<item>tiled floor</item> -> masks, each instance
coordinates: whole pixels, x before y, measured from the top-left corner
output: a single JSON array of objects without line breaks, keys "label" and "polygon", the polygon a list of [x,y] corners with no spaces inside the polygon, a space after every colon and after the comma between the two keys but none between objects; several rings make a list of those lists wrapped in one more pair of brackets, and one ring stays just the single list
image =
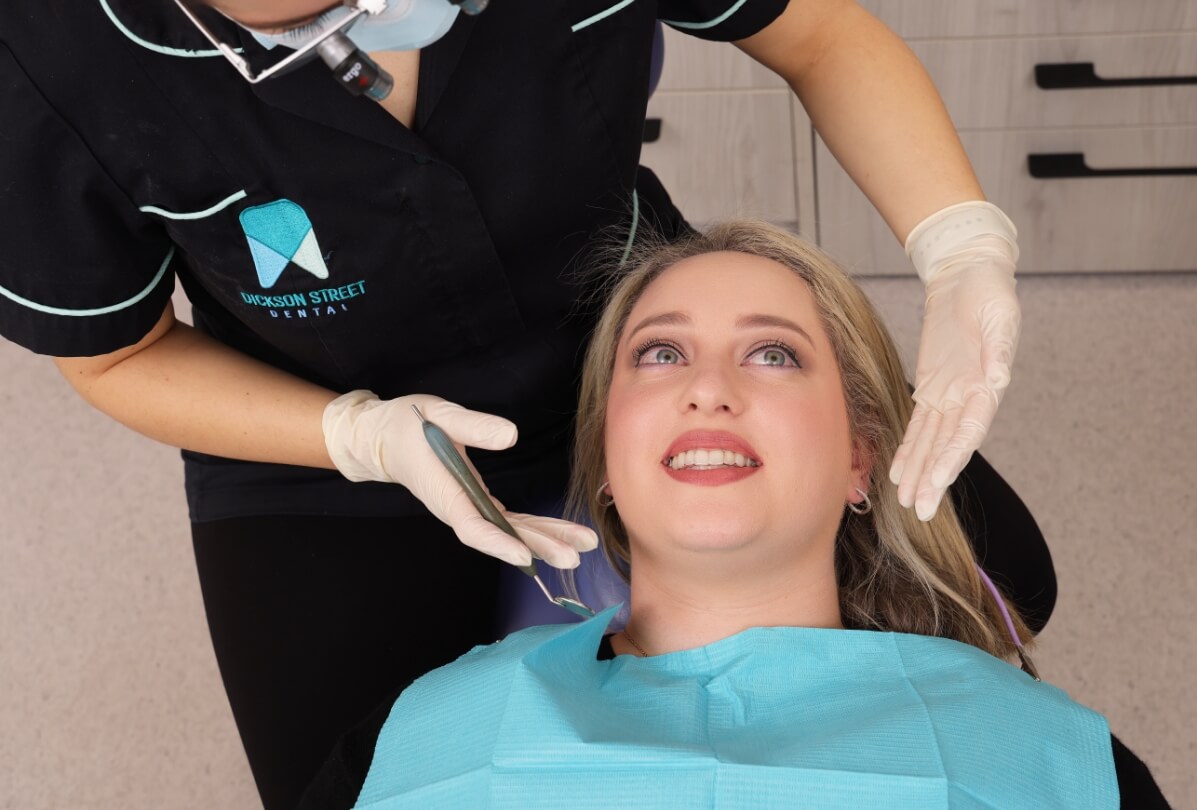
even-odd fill
[{"label": "tiled floor", "polygon": [[[0,628],[0,807],[24,810],[251,808],[257,802],[210,650],[192,563],[177,454],[114,424],[78,399],[47,361],[0,342]],[[985,452],[1022,495],[1048,535],[1060,578],[1060,601],[1036,659],[1046,678],[1107,715],[1118,734],[1149,763],[1175,807],[1197,806],[1197,701],[1190,687],[1197,664],[1197,499],[1197,427],[1192,417],[1197,391],[1197,277],[1031,278],[1019,283],[1026,321],[1014,380]],[[873,280],[866,285],[909,354],[916,344],[920,301],[917,281]]]}]

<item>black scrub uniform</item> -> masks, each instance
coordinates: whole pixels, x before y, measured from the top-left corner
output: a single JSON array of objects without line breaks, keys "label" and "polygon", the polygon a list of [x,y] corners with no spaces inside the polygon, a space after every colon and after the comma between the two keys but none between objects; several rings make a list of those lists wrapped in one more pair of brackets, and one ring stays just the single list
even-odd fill
[{"label": "black scrub uniform", "polygon": [[[338,392],[367,387],[383,397],[425,392],[513,420],[521,431],[517,447],[501,454],[471,453],[491,490],[513,510],[543,512],[563,492],[581,348],[594,315],[579,306],[588,254],[598,233],[626,240],[648,226],[674,235],[688,227],[650,171],[638,166],[656,20],[708,39],[736,40],[758,32],[780,14],[786,0],[499,0],[478,17],[459,15],[448,35],[422,52],[414,126],[406,128],[375,103],[344,93],[319,61],[252,87],[217,53],[170,0],[5,0],[0,12],[0,334],[38,353],[62,356],[100,355],[136,343],[162,315],[177,277],[192,301],[195,327],[243,353]],[[184,452],[187,493],[201,585],[221,672],[260,792],[268,808],[290,808],[338,736],[394,687],[480,643],[492,641],[497,562],[462,546],[401,486],[347,482],[337,472],[238,461]],[[1045,544],[1019,499],[980,461],[965,473],[985,480],[983,496],[965,509],[991,571],[1021,605],[1047,620],[1056,586]],[[210,13],[209,27],[258,67],[278,59],[230,21]],[[415,600],[425,586],[473,596],[470,600]]]}]

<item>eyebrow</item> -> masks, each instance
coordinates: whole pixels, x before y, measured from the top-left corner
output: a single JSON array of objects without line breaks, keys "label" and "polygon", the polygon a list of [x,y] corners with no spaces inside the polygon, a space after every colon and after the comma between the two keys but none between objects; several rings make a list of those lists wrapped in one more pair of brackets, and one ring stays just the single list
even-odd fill
[{"label": "eyebrow", "polygon": [[[767,327],[783,328],[795,332],[801,336],[814,348],[815,342],[811,337],[801,326],[790,320],[779,316],[764,314],[753,314],[739,317],[735,322],[736,329]],[[681,311],[672,311],[650,316],[639,322],[628,334],[629,340],[636,334],[646,328],[653,326],[688,326],[693,324],[690,317]]]},{"label": "eyebrow", "polygon": [[776,327],[790,330],[802,336],[813,348],[816,344],[809,334],[798,324],[788,319],[778,316],[763,314],[740,316],[736,321],[736,327],[742,329],[760,327]]}]

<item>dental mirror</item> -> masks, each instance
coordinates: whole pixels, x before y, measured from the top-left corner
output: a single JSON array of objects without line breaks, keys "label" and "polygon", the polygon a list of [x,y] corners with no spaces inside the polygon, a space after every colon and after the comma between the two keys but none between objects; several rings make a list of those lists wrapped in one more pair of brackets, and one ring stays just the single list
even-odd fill
[{"label": "dental mirror", "polygon": [[[425,437],[437,457],[463,488],[470,500],[485,519],[520,542],[524,542],[496,507],[472,473],[452,441],[442,429],[425,418],[417,406],[413,404],[412,408],[421,421]],[[595,611],[579,601],[563,596],[553,596],[539,576],[534,560],[525,566],[516,566],[523,572],[533,579],[549,601],[577,615],[587,618],[594,617]]]}]

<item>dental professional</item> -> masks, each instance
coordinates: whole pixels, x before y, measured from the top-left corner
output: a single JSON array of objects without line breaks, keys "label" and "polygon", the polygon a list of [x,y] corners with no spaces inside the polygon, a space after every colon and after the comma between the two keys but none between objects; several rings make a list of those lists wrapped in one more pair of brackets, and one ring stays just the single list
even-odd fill
[{"label": "dental professional", "polygon": [[[651,171],[638,165],[657,19],[695,36],[733,43],[787,79],[831,149],[903,241],[929,292],[910,429],[892,468],[900,502],[927,519],[988,428],[1007,381],[1018,329],[1014,226],[984,198],[938,95],[911,51],[878,21],[848,0],[500,0],[457,4],[442,0],[207,0],[10,0],[0,5],[0,335],[54,360],[81,397],[134,430],[182,449],[197,568],[222,679],[265,807],[290,807],[339,734],[398,683],[493,638],[499,562],[527,563],[533,552],[551,566],[570,569],[597,541],[593,530],[552,517],[565,489],[580,355],[593,321],[579,273],[598,234],[621,230],[630,247],[642,222],[679,236],[689,227]],[[1056,586],[1047,549],[1025,506],[976,455],[953,489],[987,570],[1004,583],[1036,629],[1050,614]],[[527,544],[520,544],[481,519],[423,441],[412,403],[461,444]],[[440,600],[432,616],[414,597],[433,576],[471,599]],[[192,304],[193,327],[176,321],[170,299],[177,278]]]}]

